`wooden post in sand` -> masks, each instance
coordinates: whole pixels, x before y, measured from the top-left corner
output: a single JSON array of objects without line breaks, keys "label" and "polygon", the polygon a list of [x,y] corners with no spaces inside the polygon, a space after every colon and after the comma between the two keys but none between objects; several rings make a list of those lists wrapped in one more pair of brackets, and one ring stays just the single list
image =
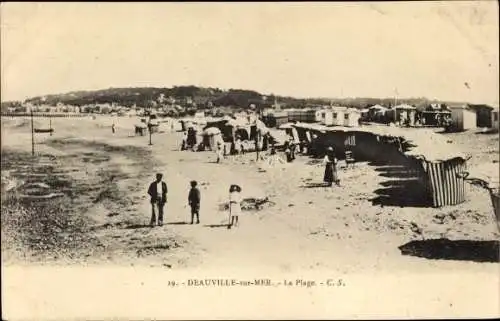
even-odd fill
[{"label": "wooden post in sand", "polygon": [[32,156],[36,155],[35,154],[34,149],[34,127],[33,116],[33,112],[31,109],[30,113],[31,117],[31,132],[32,148]]},{"label": "wooden post in sand", "polygon": [[149,135],[149,145],[153,145],[152,142],[152,124],[150,123],[148,123]]},{"label": "wooden post in sand", "polygon": [[256,161],[260,160],[259,159],[259,148],[260,134],[258,130],[257,130],[255,142],[256,156]]}]

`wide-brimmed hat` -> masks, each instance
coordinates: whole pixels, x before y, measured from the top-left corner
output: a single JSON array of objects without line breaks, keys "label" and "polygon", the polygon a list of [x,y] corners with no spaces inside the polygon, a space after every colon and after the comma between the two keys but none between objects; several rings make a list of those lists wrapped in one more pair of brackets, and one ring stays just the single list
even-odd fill
[{"label": "wide-brimmed hat", "polygon": [[240,191],[242,190],[240,186],[235,184],[233,184],[230,186],[230,190],[234,190],[238,192],[242,192]]}]

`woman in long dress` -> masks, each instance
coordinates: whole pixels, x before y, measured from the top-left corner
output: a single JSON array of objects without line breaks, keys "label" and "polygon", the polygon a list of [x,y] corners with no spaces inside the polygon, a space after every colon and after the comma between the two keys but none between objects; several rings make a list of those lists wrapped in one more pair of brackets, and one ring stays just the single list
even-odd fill
[{"label": "woman in long dress", "polygon": [[332,186],[334,181],[338,186],[340,181],[339,181],[337,173],[337,159],[335,155],[334,151],[332,147],[328,147],[326,155],[323,162],[325,165],[324,177],[324,181],[328,186]]},{"label": "woman in long dress", "polygon": [[265,151],[268,149],[269,138],[269,135],[266,133],[263,137],[262,145],[262,149],[260,150]]},{"label": "woman in long dress", "polygon": [[242,142],[238,137],[235,142],[235,151],[236,155],[240,155],[242,151]]},{"label": "woman in long dress", "polygon": [[291,147],[289,146],[287,146],[285,150],[286,160],[289,163],[293,161]]},{"label": "woman in long dress", "polygon": [[181,145],[181,151],[183,151],[187,149],[187,134],[185,131],[183,134]]},{"label": "woman in long dress", "polygon": [[238,221],[239,215],[241,212],[241,187],[237,185],[234,184],[230,186],[229,193],[229,211],[230,209],[229,220],[228,229],[230,229],[233,225],[238,226]]},{"label": "woman in long dress", "polygon": [[292,160],[290,144],[290,142],[288,138],[284,143],[284,147],[286,159],[287,162],[291,162]]}]

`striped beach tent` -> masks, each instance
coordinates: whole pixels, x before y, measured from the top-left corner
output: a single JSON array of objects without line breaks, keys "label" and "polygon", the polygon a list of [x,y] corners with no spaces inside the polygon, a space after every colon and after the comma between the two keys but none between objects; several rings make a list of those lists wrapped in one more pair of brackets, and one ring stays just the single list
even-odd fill
[{"label": "striped beach tent", "polygon": [[424,160],[424,166],[427,176],[428,188],[432,201],[433,207],[441,207],[449,205],[456,205],[464,202],[466,197],[465,182],[467,167],[466,160],[460,157],[455,158],[443,161],[434,161]]}]

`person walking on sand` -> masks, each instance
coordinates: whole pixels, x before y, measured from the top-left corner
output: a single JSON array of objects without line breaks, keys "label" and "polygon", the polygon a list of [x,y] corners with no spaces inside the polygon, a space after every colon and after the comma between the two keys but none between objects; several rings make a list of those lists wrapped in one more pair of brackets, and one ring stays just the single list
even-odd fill
[{"label": "person walking on sand", "polygon": [[224,152],[222,147],[222,143],[219,141],[217,142],[216,151],[216,161],[218,164],[222,160],[224,156]]},{"label": "person walking on sand", "polygon": [[287,144],[286,148],[285,149],[286,160],[288,163],[292,162],[293,158],[292,160],[292,153],[291,149],[290,144]]},{"label": "person walking on sand", "polygon": [[238,226],[238,221],[239,215],[241,212],[241,187],[237,185],[234,184],[230,186],[229,193],[229,215],[228,230],[229,228],[230,230],[233,225]]},{"label": "person walking on sand", "polygon": [[271,167],[275,166],[279,164],[285,164],[285,162],[278,153],[274,144],[272,144],[269,150],[268,162],[267,160],[267,162],[269,167]]},{"label": "person walking on sand", "polygon": [[115,132],[115,123],[113,123],[111,128],[112,130],[113,135]]},{"label": "person walking on sand", "polygon": [[187,132],[184,132],[182,137],[181,146],[181,151],[183,151],[187,149]]},{"label": "person walking on sand", "polygon": [[191,184],[191,188],[188,195],[188,203],[191,208],[191,221],[190,225],[194,223],[194,218],[196,215],[197,222],[196,220],[196,224],[200,224],[199,214],[201,198],[201,194],[198,188],[197,187],[197,182],[195,181],[191,181],[190,186]]},{"label": "person walking on sand", "polygon": [[149,185],[148,191],[152,208],[152,212],[151,219],[150,223],[151,227],[154,227],[156,223],[156,210],[158,210],[158,225],[161,226],[163,225],[163,221],[164,207],[167,201],[167,187],[166,183],[162,181],[163,174],[157,172],[156,176],[156,180]]},{"label": "person walking on sand", "polygon": [[235,158],[239,160],[241,157],[241,150],[242,144],[240,138],[238,137],[235,142]]},{"label": "person walking on sand", "polygon": [[333,182],[335,182],[338,186],[340,181],[339,180],[337,174],[337,159],[335,155],[334,151],[332,147],[328,147],[326,155],[323,161],[323,162],[325,166],[324,177],[324,181],[328,186],[332,186]]},{"label": "person walking on sand", "polygon": [[244,155],[246,153],[245,146],[244,142],[241,140],[240,141],[240,149],[239,147],[241,155]]},{"label": "person walking on sand", "polygon": [[297,145],[295,141],[296,140],[292,140],[290,143],[289,148],[290,148],[291,158],[292,161],[296,159],[296,153]]}]

